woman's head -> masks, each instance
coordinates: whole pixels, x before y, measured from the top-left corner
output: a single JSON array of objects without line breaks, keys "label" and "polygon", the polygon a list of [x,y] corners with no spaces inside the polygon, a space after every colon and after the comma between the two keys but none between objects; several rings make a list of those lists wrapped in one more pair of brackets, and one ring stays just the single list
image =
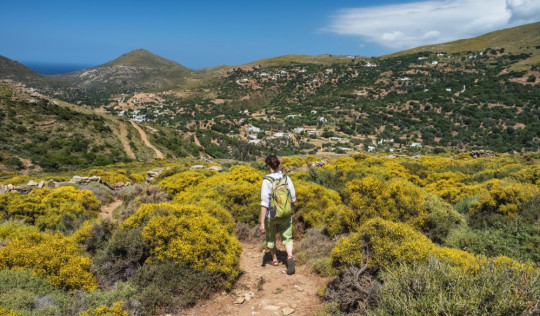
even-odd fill
[{"label": "woman's head", "polygon": [[273,171],[278,170],[278,168],[280,164],[280,162],[276,155],[273,154],[268,156],[267,157],[265,160],[266,166],[271,168]]}]

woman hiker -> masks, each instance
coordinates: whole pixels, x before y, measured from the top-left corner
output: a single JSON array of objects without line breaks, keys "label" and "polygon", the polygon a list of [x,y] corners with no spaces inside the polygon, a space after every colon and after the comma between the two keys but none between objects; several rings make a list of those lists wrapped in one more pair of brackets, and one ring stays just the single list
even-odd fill
[{"label": "woman hiker", "polygon": [[266,233],[266,251],[269,251],[272,257],[271,265],[278,266],[279,262],[277,258],[276,237],[276,233],[279,232],[287,253],[287,275],[295,274],[295,266],[293,257],[292,220],[292,205],[296,200],[294,186],[291,179],[278,170],[280,162],[276,155],[269,155],[265,160],[266,166],[270,173],[263,178],[261,192],[260,233]]}]

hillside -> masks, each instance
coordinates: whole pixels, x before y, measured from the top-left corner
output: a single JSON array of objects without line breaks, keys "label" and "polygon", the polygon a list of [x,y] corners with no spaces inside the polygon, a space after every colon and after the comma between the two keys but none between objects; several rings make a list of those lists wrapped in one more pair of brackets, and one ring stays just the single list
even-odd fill
[{"label": "hillside", "polygon": [[103,65],[70,73],[51,76],[56,80],[63,82],[67,86],[73,88],[69,91],[55,90],[62,95],[69,101],[81,101],[88,97],[94,103],[113,94],[124,93],[131,93],[137,91],[160,91],[172,89],[177,87],[186,81],[193,71],[179,64],[156,55],[146,50],[138,49],[123,55],[118,58]]},{"label": "hillside", "polygon": [[[329,155],[367,151],[419,153],[488,149],[500,152],[534,151],[540,149],[540,103],[538,49],[540,22],[510,29],[493,32],[476,38],[429,46],[377,58],[323,55],[318,56],[290,55],[260,60],[240,66],[223,66],[194,71],[144,50],[135,50],[101,66],[69,74],[45,77],[37,87],[42,92],[76,104],[97,107],[109,114],[150,124],[153,130],[164,130],[163,134],[147,129],[150,140],[169,148],[169,155],[180,156],[201,151],[215,158],[253,159],[264,152],[272,151],[281,154],[319,154]],[[11,67],[23,74],[26,70]]]},{"label": "hillside", "polygon": [[[104,114],[100,114],[88,108],[73,105],[41,95],[33,89],[8,81],[0,81],[0,169],[16,170],[51,171],[79,169],[83,167],[105,165],[113,163],[152,159],[156,157],[153,149],[143,142],[142,135],[127,121]],[[172,157],[182,157],[190,154],[192,150],[187,141],[177,139],[178,135],[172,135],[153,129],[158,135],[153,138],[163,143],[162,137],[169,137],[165,146],[156,144],[160,150]]]},{"label": "hillside", "polygon": [[48,77],[35,72],[29,68],[22,64],[16,61],[10,59],[0,55],[0,79],[4,79],[31,84],[33,87],[42,86],[45,82],[49,81]]},{"label": "hillside", "polygon": [[540,22],[529,24],[507,29],[491,32],[481,36],[434,45],[429,45],[407,50],[381,57],[380,58],[402,56],[425,51],[451,53],[482,51],[488,48],[497,49],[504,48],[506,52],[517,55],[523,53],[532,55],[526,60],[518,63],[511,68],[518,70],[529,69],[531,65],[540,64]]},{"label": "hillside", "polygon": [[[231,157],[232,150],[229,144],[236,141],[247,142],[246,150],[253,154],[260,149],[285,154],[332,154],[358,151],[421,152],[461,151],[471,149],[491,149],[499,152],[534,151],[540,148],[539,92],[538,85],[540,74],[533,60],[535,54],[514,48],[518,42],[529,49],[537,44],[538,23],[492,33],[469,41],[482,45],[456,47],[457,52],[428,51],[425,47],[418,51],[377,58],[331,56],[313,57],[298,55],[283,56],[235,67],[220,67],[219,71],[205,70],[205,77],[160,96],[159,102],[143,102],[138,104],[128,101],[113,100],[105,109],[113,114],[123,110],[123,115],[131,118],[135,109],[147,122],[175,127],[193,136],[213,158]],[[522,71],[513,70],[518,66],[529,65]],[[127,111],[125,105],[133,104]]]}]

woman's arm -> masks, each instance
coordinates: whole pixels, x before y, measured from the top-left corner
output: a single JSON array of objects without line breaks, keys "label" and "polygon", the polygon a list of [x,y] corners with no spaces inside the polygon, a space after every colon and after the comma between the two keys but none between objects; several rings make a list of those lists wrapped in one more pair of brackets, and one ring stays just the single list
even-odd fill
[{"label": "woman's arm", "polygon": [[265,220],[267,211],[267,207],[261,206],[260,219],[260,230],[261,234],[264,234],[265,232],[265,226],[264,224]]}]

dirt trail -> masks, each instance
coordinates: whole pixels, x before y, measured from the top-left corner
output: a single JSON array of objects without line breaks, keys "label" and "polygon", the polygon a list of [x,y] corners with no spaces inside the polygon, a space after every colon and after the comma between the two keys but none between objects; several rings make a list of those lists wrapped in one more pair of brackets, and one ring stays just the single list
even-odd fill
[{"label": "dirt trail", "polygon": [[160,151],[156,148],[150,143],[144,130],[138,126],[135,122],[131,121],[130,121],[134,128],[136,128],[139,133],[142,140],[145,145],[153,150],[155,153],[156,158],[160,159],[165,158],[162,152]]},{"label": "dirt trail", "polygon": [[125,125],[122,121],[119,124],[119,138],[123,146],[124,150],[129,158],[136,159],[136,157],[132,150],[131,146],[129,144],[127,137],[127,130]]},{"label": "dirt trail", "polygon": [[106,205],[102,205],[100,214],[100,218],[103,219],[111,219],[112,217],[112,213],[117,207],[121,205],[123,201],[119,199],[117,199],[111,203]]},{"label": "dirt trail", "polygon": [[[231,294],[217,293],[208,300],[178,314],[187,316],[218,315],[283,315],[294,310],[290,315],[311,315],[322,306],[321,300],[316,295],[317,288],[328,281],[310,271],[306,265],[296,266],[296,274],[289,276],[285,274],[286,265],[274,266],[269,265],[263,266],[263,254],[258,245],[244,243],[240,266],[244,272],[236,284]],[[287,257],[283,250],[278,258],[283,259]],[[239,304],[239,298],[244,296],[244,301]]]}]

